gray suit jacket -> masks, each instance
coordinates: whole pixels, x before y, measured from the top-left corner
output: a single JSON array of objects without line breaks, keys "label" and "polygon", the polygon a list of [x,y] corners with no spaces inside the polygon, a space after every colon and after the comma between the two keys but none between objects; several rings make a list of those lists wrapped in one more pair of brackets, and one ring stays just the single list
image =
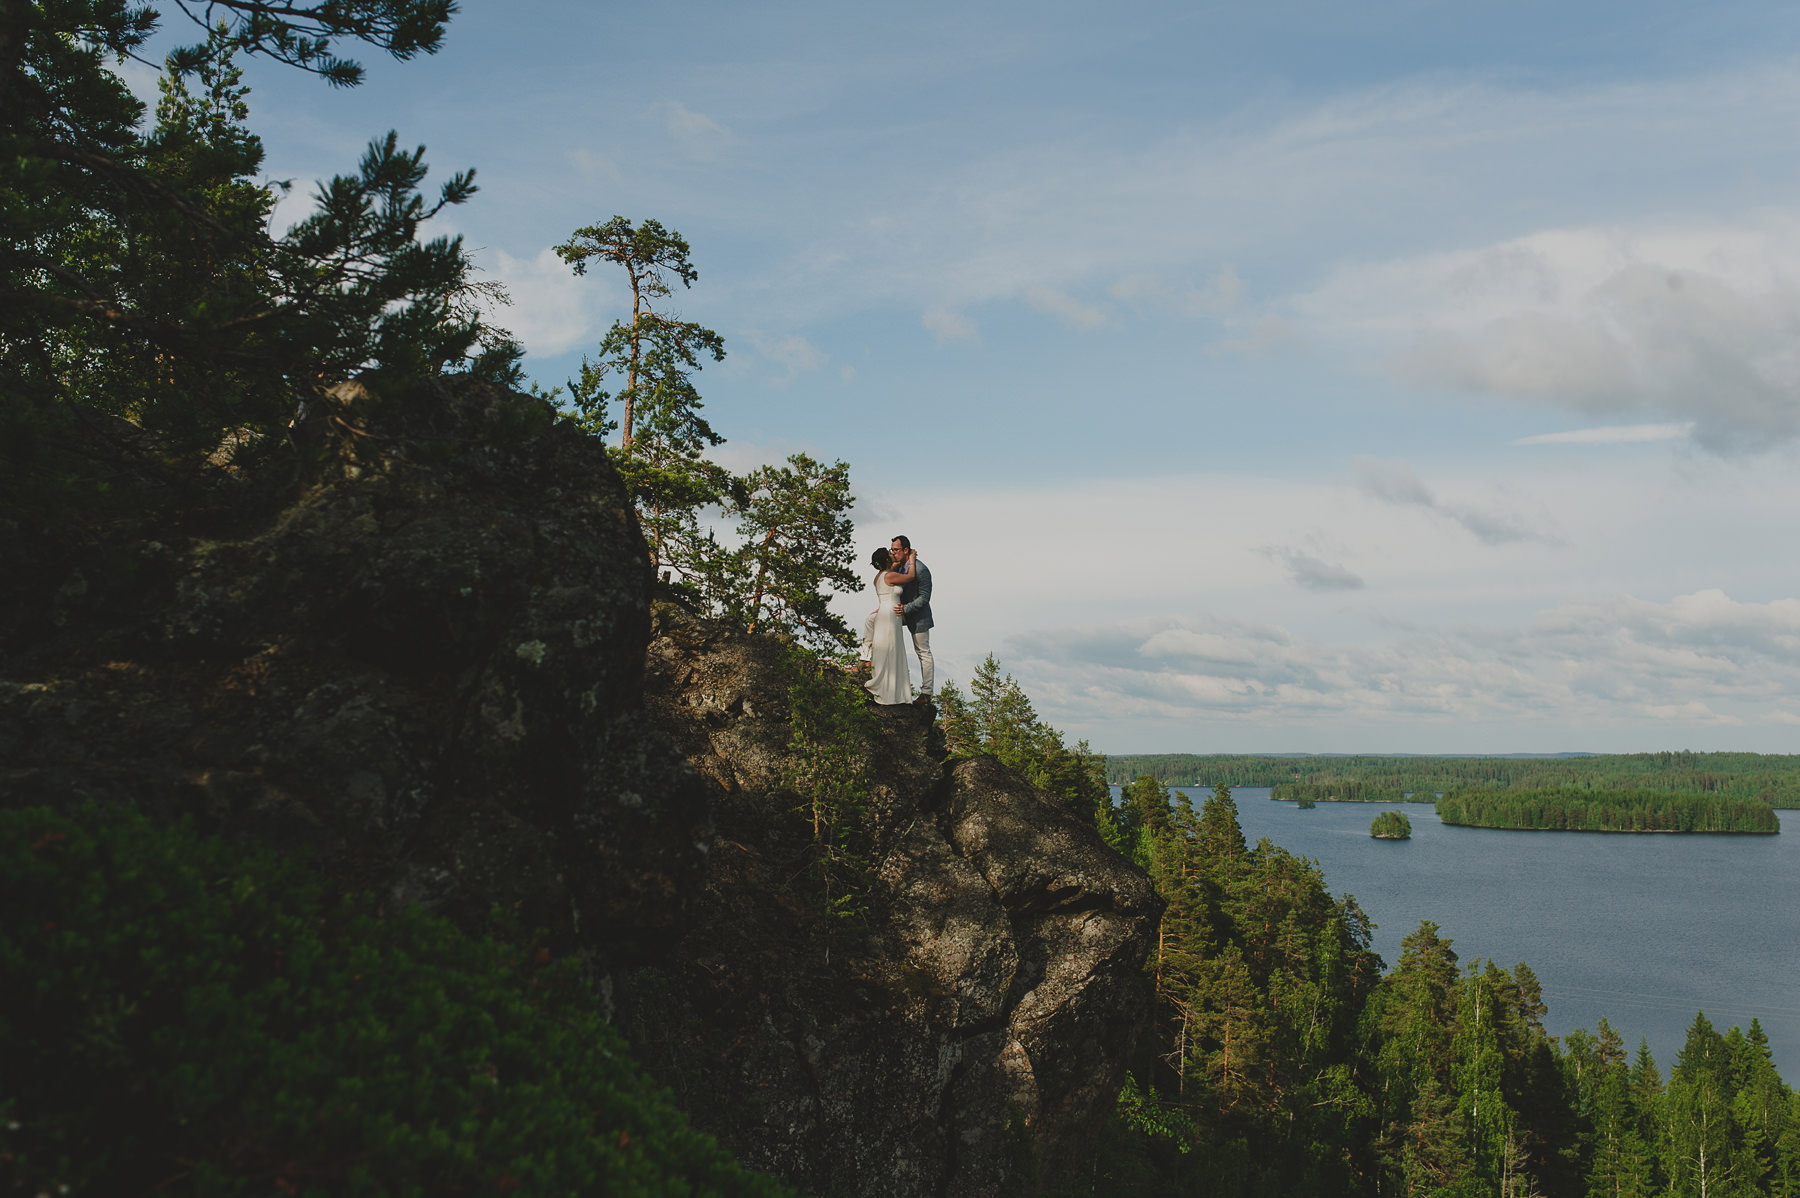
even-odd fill
[{"label": "gray suit jacket", "polygon": [[902,585],[900,598],[903,605],[902,620],[906,628],[915,633],[931,629],[934,625],[930,604],[932,584],[930,571],[921,560],[914,558],[914,579]]}]

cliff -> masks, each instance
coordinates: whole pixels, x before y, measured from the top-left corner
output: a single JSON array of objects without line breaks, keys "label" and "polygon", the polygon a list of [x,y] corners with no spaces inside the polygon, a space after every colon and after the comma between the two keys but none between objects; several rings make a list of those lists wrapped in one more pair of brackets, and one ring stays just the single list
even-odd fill
[{"label": "cliff", "polygon": [[875,783],[862,834],[869,851],[861,915],[837,919],[794,887],[810,850],[810,827],[782,780],[789,725],[779,646],[660,608],[652,627],[648,562],[622,487],[601,449],[539,402],[464,380],[437,382],[383,403],[347,388],[296,430],[293,478],[195,509],[119,525],[85,545],[51,544],[0,526],[13,569],[0,588],[0,805],[112,802],[305,851],[340,884],[427,906],[483,931],[497,908],[589,962],[597,997],[693,1117],[746,1162],[819,1193],[978,1194],[1048,1187],[1079,1176],[1149,1000],[1140,967],[1161,906],[1147,882],[1059,804],[986,758],[951,763],[923,710],[880,708],[869,751]]},{"label": "cliff", "polygon": [[692,926],[666,962],[631,972],[626,1014],[653,1070],[675,1086],[679,1103],[750,1165],[768,1169],[816,1193],[980,1195],[1076,1178],[1123,1078],[1123,1060],[1149,1005],[1142,963],[1162,905],[1142,873],[1126,863],[1067,808],[987,757],[948,763],[936,728],[924,708],[876,708],[873,799],[866,817],[874,877],[866,918],[835,925],[789,883],[804,870],[810,827],[781,781],[787,710],[773,641],[723,632],[665,609],[650,649],[646,705],[709,782],[717,834]]}]

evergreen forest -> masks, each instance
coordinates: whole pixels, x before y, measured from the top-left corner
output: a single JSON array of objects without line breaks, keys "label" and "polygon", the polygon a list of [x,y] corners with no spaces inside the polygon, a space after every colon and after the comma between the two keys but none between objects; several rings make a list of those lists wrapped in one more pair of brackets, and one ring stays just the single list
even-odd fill
[{"label": "evergreen forest", "polygon": [[1168,786],[1270,787],[1273,798],[1388,802],[1463,789],[1520,790],[1577,787],[1599,790],[1648,790],[1757,800],[1777,808],[1800,806],[1800,755],[1668,751],[1653,753],[1551,757],[1512,757],[1138,754],[1109,757],[1106,778],[1112,785],[1125,785],[1145,774]]},{"label": "evergreen forest", "polygon": [[1528,830],[1772,834],[1780,832],[1780,821],[1770,806],[1754,800],[1642,790],[1597,791],[1565,787],[1519,791],[1460,790],[1439,797],[1435,808],[1443,823],[1461,826]]},{"label": "evergreen forest", "polygon": [[[1623,1032],[1607,1022],[1557,1038],[1545,1032],[1546,1003],[1532,967],[1464,955],[1427,920],[1403,939],[1400,961],[1385,964],[1370,948],[1375,921],[1351,895],[1333,895],[1320,865],[1264,839],[1246,844],[1229,784],[1218,780],[1201,804],[1147,772],[1127,781],[1117,803],[1100,813],[1100,830],[1149,873],[1168,907],[1146,969],[1155,991],[1154,1011],[1094,1167],[1093,1192],[1148,1198],[1192,1194],[1277,1198],[1293,1195],[1461,1198],[1739,1198],[1800,1195],[1800,1097],[1779,1077],[1761,1024],[1720,1030],[1697,1012],[1675,1061],[1659,1065],[1641,1038],[1632,1053]],[[1001,746],[1030,768],[1030,743],[1056,744],[1019,686],[989,657],[982,688],[1004,700],[957,712],[961,752]],[[1229,762],[1263,786],[1278,758],[1187,758],[1187,763]],[[1105,771],[1117,778],[1122,758],[1110,758]]]}]

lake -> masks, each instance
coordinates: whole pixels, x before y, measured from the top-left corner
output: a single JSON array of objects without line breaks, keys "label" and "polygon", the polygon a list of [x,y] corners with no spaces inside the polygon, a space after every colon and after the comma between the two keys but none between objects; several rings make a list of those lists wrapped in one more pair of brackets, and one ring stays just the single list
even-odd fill
[{"label": "lake", "polygon": [[[1409,841],[1378,841],[1367,835],[1370,821],[1390,804],[1321,803],[1311,811],[1268,799],[1269,790],[1247,787],[1233,791],[1247,842],[1263,838],[1318,861],[1334,895],[1352,894],[1378,926],[1373,945],[1390,967],[1400,958],[1400,941],[1427,918],[1438,924],[1464,963],[1489,957],[1503,967],[1526,961],[1542,983],[1552,1035],[1588,1028],[1604,1015],[1634,1052],[1640,1035],[1646,1037],[1665,1078],[1697,1009],[1721,1031],[1760,1018],[1784,1080],[1800,1085],[1800,996],[1795,987],[1800,941],[1800,811],[1778,812],[1792,827],[1785,835],[1617,834],[1505,831],[1444,826],[1428,804],[1403,804],[1413,830]],[[1184,788],[1198,809],[1211,788]]]}]

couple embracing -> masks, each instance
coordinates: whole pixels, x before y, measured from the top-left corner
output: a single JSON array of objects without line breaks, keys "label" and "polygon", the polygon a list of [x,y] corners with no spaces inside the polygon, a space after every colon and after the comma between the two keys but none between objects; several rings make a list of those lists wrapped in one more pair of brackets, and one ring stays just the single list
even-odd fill
[{"label": "couple embracing", "polygon": [[[870,676],[864,685],[872,692],[875,702],[888,705],[911,703],[930,706],[935,678],[928,631],[934,626],[930,605],[932,585],[930,571],[917,557],[906,536],[895,536],[888,548],[875,550],[870,563],[877,569],[873,581],[877,607],[864,621],[862,643],[864,664],[870,667]],[[910,672],[901,631],[909,631],[919,662],[921,677],[920,694],[915,698],[911,694]]]}]

